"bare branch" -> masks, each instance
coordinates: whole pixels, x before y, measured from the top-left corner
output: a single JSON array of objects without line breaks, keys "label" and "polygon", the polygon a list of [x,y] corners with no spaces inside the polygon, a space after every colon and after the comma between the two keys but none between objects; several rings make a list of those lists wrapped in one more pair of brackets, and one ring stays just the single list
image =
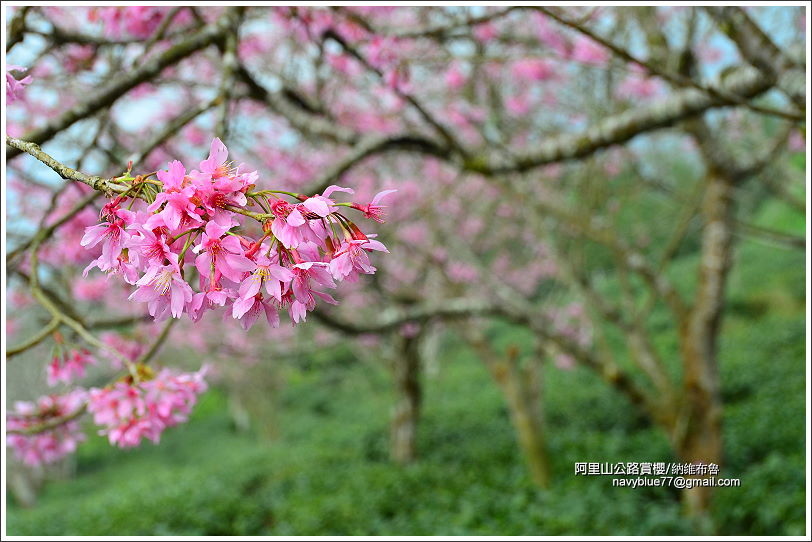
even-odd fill
[{"label": "bare branch", "polygon": [[296,96],[292,91],[284,92],[271,92],[264,88],[243,65],[239,63],[236,74],[248,87],[250,97],[257,101],[267,104],[270,109],[282,116],[295,128],[303,133],[317,136],[334,142],[352,145],[360,139],[360,135],[347,128],[313,114],[301,107],[291,100],[291,96]]},{"label": "bare branch", "polygon": [[116,183],[113,179],[107,179],[96,176],[88,176],[58,161],[48,154],[41,150],[38,144],[34,142],[10,137],[6,135],[6,144],[19,152],[24,152],[29,154],[59,174],[63,179],[77,181],[87,185],[97,191],[121,193],[130,188],[125,185]]},{"label": "bare branch", "polygon": [[6,53],[8,53],[15,45],[23,40],[26,28],[26,17],[32,6],[20,6],[8,24],[6,48]]},{"label": "bare branch", "polygon": [[704,8],[716,20],[723,32],[733,40],[744,58],[763,73],[777,82],[777,86],[788,95],[798,108],[804,109],[806,104],[805,91],[805,84],[806,78],[802,69],[798,69],[796,65],[740,7],[730,6],[710,6]]},{"label": "bare branch", "polygon": [[155,135],[138,153],[133,154],[128,158],[135,164],[140,163],[156,148],[178,133],[184,127],[202,114],[208,111],[220,103],[222,97],[218,96],[206,103],[190,109],[167,123],[164,129]]},{"label": "bare branch", "polygon": [[178,320],[174,318],[170,318],[164,326],[161,332],[146,352],[137,359],[134,363],[137,365],[148,363],[155,355],[168,337],[172,328]]},{"label": "bare branch", "polygon": [[60,227],[75,216],[95,200],[100,194],[97,192],[93,192],[82,199],[67,213],[50,225],[40,230],[27,240],[23,242],[6,255],[6,262],[8,266],[20,255],[30,247],[36,238],[41,238],[43,241],[47,239]]},{"label": "bare branch", "polygon": [[392,309],[385,311],[375,323],[362,324],[347,322],[323,310],[317,310],[313,312],[314,316],[324,324],[347,334],[356,335],[370,333],[382,333],[396,329],[402,325],[411,322],[423,322],[432,318],[451,319],[500,314],[502,309],[494,305],[483,301],[462,298],[443,301],[441,306],[421,306],[402,310]]},{"label": "bare branch", "polygon": [[[467,152],[446,127],[439,121],[410,93],[405,92],[396,87],[393,90],[400,98],[405,100],[414,108],[427,124],[433,128],[449,148],[455,152],[463,156],[467,156]],[[355,58],[370,71],[376,74],[379,78],[383,79],[383,72],[371,64],[356,48],[351,45],[333,29],[328,29],[324,34],[324,39],[330,38],[340,45],[346,52]]]}]

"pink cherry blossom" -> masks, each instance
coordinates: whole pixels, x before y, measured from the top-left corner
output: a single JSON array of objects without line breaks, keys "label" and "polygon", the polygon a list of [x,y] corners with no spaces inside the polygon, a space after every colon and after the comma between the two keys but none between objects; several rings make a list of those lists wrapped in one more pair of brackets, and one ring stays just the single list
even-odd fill
[{"label": "pink cherry blossom", "polygon": [[198,226],[203,220],[197,210],[197,206],[190,200],[195,192],[195,188],[187,183],[186,170],[180,161],[175,160],[169,164],[168,170],[162,170],[157,173],[157,177],[163,184],[163,190],[157,194],[154,202],[146,209],[151,213],[163,206],[163,210],[158,213],[163,219],[164,224],[172,230],[176,230],[183,224],[185,229],[193,224]]},{"label": "pink cherry blossom", "polygon": [[152,34],[161,22],[166,12],[166,7],[128,6],[126,7],[112,7],[96,8],[90,12],[91,20],[101,20],[106,34],[111,37],[120,37],[124,35],[129,35],[139,38],[147,38]]},{"label": "pink cherry blossom", "polygon": [[91,248],[103,241],[102,255],[100,259],[100,264],[105,265],[103,269],[108,269],[114,265],[115,260],[119,257],[124,243],[130,238],[130,234],[124,230],[128,224],[132,222],[134,215],[132,212],[124,209],[116,209],[109,217],[109,222],[104,222],[95,226],[88,227],[80,243],[83,247]]},{"label": "pink cherry blossom", "polygon": [[111,444],[123,448],[138,446],[144,438],[158,444],[162,433],[165,429],[186,421],[199,395],[208,388],[204,379],[208,371],[206,366],[196,373],[183,373],[167,369],[160,371],[154,378],[141,382],[119,381],[105,388],[94,388],[88,391],[88,411],[92,414],[95,424],[102,427],[100,434],[107,436]]},{"label": "pink cherry blossom", "polygon": [[255,268],[256,264],[244,256],[244,251],[238,239],[233,236],[225,235],[229,229],[213,221],[207,224],[200,243],[193,250],[198,255],[194,263],[202,276],[213,276],[216,281],[221,275],[235,282],[240,282],[245,272],[250,272]]},{"label": "pink cherry blossom", "polygon": [[18,80],[11,73],[11,71],[22,71],[26,69],[22,66],[12,65],[7,65],[6,78],[6,90],[7,104],[10,104],[21,98],[22,92],[25,86],[31,83],[33,79],[31,75],[26,76]]},{"label": "pink cherry blossom", "polygon": [[131,228],[137,235],[132,235],[125,245],[129,250],[129,256],[136,256],[147,265],[152,264],[162,264],[172,256],[173,252],[168,243],[169,240],[165,230],[157,229],[149,229],[142,224],[134,223]]},{"label": "pink cherry blossom", "polygon": [[47,384],[52,387],[61,382],[69,384],[76,380],[83,378],[88,365],[96,365],[97,362],[87,349],[73,350],[54,357],[47,367]]},{"label": "pink cherry blossom", "polygon": [[148,313],[157,320],[165,319],[170,312],[173,318],[180,318],[186,306],[192,299],[193,291],[191,287],[181,276],[177,264],[169,265],[154,265],[149,268],[142,278],[135,283],[140,287],[130,295],[129,300],[148,303]]},{"label": "pink cherry blossom", "polygon": [[365,217],[376,221],[382,224],[385,220],[385,206],[379,204],[381,200],[390,194],[397,192],[396,188],[382,191],[375,195],[370,203],[364,205],[355,203],[351,206],[355,209],[359,210],[364,213]]},{"label": "pink cherry blossom", "polygon": [[280,321],[277,309],[261,292],[254,295],[246,296],[242,296],[233,303],[232,310],[232,316],[240,321],[243,328],[247,330],[256,322],[261,313],[264,313],[269,324],[273,327],[278,327]]},{"label": "pink cherry blossom", "polygon": [[281,303],[282,292],[293,279],[294,275],[292,271],[276,263],[271,262],[271,260],[265,256],[260,255],[257,259],[256,264],[256,268],[253,273],[243,280],[240,286],[239,293],[241,299],[255,296],[260,290],[264,286],[267,293]]},{"label": "pink cherry blossom", "polygon": [[461,88],[465,85],[467,78],[460,66],[459,63],[452,63],[448,70],[445,73],[444,80],[449,89],[453,90],[457,90]]},{"label": "pink cherry blossom", "polygon": [[[273,327],[279,325],[278,310],[287,308],[294,323],[303,321],[318,299],[331,304],[337,301],[323,290],[336,287],[335,280],[357,281],[358,274],[375,273],[368,251],[388,252],[382,244],[363,233],[355,223],[341,213],[344,209],[360,211],[367,218],[382,222],[385,207],[379,202],[395,190],[383,190],[365,205],[336,202],[332,197],[339,192],[353,194],[350,188],[330,184],[321,194],[305,195],[287,191],[255,190],[258,173],[228,160],[228,149],[219,139],[213,138],[207,158],[189,172],[182,162],[175,160],[156,172],[157,182],[138,176],[132,181],[159,188],[147,203],[123,193],[105,204],[102,214],[108,221],[86,228],[82,244],[88,249],[105,241],[100,254],[84,272],[96,267],[137,287],[128,299],[147,303],[148,312],[157,320],[185,315],[198,323],[206,312],[222,307],[245,328],[250,327],[262,310]],[[245,228],[248,216],[259,221],[263,235],[256,239]],[[197,289],[193,288],[186,274],[192,261],[197,272]],[[262,214],[250,208],[248,197],[261,204]],[[274,194],[284,194],[297,201],[290,202]],[[126,211],[121,207],[130,198]]]},{"label": "pink cherry blossom", "polygon": [[584,64],[596,66],[604,66],[608,61],[610,57],[609,52],[602,46],[587,36],[580,35],[576,39],[571,52],[571,59]]},{"label": "pink cherry blossom", "polygon": [[543,59],[538,59],[529,58],[519,60],[513,63],[511,70],[512,75],[519,79],[541,81],[549,80],[555,77],[555,69],[550,61]]},{"label": "pink cherry blossom", "polygon": [[6,423],[7,430],[6,443],[20,460],[31,467],[55,462],[74,452],[79,444],[86,439],[77,420],[72,420],[61,423],[46,431],[30,434],[17,434],[13,432],[34,428],[40,425],[71,416],[80,411],[85,402],[87,394],[84,389],[76,389],[64,395],[50,395],[42,397],[35,403],[27,402],[16,402],[13,410],[7,414]]},{"label": "pink cherry blossom", "polygon": [[272,232],[281,243],[287,248],[295,248],[306,239],[306,235],[305,230],[301,228],[306,222],[297,206],[291,204],[283,200],[277,200],[272,205],[272,210],[275,216],[272,225]]}]

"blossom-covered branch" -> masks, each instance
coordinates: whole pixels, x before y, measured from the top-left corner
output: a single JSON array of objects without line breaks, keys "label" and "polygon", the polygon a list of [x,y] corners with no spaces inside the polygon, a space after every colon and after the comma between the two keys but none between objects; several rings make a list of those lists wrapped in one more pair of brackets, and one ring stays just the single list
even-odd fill
[{"label": "blossom-covered branch", "polygon": [[[95,189],[117,195],[102,210],[104,223],[89,229],[81,243],[89,248],[103,242],[102,255],[87,267],[119,275],[128,283],[139,287],[130,299],[147,303],[150,314],[158,320],[185,314],[198,321],[206,310],[225,306],[248,328],[263,311],[271,326],[279,325],[277,309],[287,309],[293,322],[305,321],[306,312],[314,309],[317,299],[337,303],[324,289],[336,287],[336,280],[356,280],[357,273],[375,273],[366,252],[387,248],[338,211],[343,207],[358,209],[368,218],[381,219],[380,197],[367,204],[336,203],[330,196],[335,192],[353,193],[351,189],[329,186],[313,197],[277,190],[254,190],[259,174],[227,161],[228,151],[219,139],[213,140],[209,157],[188,174],[182,163],[174,160],[167,170],[157,172],[157,180],[127,174],[111,179],[88,176],[58,162],[35,144],[7,136],[7,144],[31,154],[65,178],[81,182]],[[254,238],[236,231],[243,226],[238,217],[246,215],[261,223],[261,236]],[[186,263],[193,263],[198,275],[200,291],[195,294],[186,276]],[[298,203],[288,203],[280,195],[292,196]],[[263,212],[249,211],[248,206],[259,207]]]}]

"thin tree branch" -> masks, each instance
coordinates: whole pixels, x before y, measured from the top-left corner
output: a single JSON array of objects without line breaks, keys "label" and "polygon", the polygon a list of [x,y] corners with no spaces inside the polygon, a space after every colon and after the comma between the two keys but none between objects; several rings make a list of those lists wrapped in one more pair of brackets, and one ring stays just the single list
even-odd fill
[{"label": "thin tree branch", "polygon": [[170,318],[164,326],[161,332],[146,352],[135,361],[135,365],[147,364],[155,355],[168,337],[172,328],[178,320],[174,318]]},{"label": "thin tree branch", "polygon": [[26,351],[38,345],[60,326],[62,320],[58,317],[53,317],[47,325],[27,340],[15,346],[9,347],[6,351],[6,359],[9,359]]},{"label": "thin tree branch", "polygon": [[61,176],[63,179],[77,181],[87,185],[97,191],[101,191],[111,193],[122,193],[130,188],[126,185],[117,183],[112,179],[108,179],[96,176],[88,176],[58,161],[41,149],[38,144],[34,142],[10,137],[6,135],[6,144],[19,152],[23,152],[27,153],[49,167]]},{"label": "thin tree branch", "polygon": [[[673,125],[680,121],[694,117],[710,109],[733,105],[730,101],[711,96],[704,92],[692,88],[676,92],[671,97],[647,106],[634,108],[622,113],[608,117],[582,132],[571,134],[564,134],[551,138],[534,151],[523,153],[513,160],[497,163],[482,156],[475,156],[465,163],[466,169],[488,175],[527,171],[547,164],[582,158],[604,148],[625,142],[640,134]],[[773,82],[756,70],[747,67],[736,70],[721,79],[715,87],[727,93],[738,95],[744,98],[751,98],[771,88]]]},{"label": "thin tree branch", "polygon": [[87,411],[87,404],[85,403],[73,412],[67,415],[50,419],[42,423],[21,429],[7,429],[7,434],[26,435],[32,435],[42,433],[56,428],[80,417]]},{"label": "thin tree branch", "polygon": [[308,193],[315,194],[323,192],[329,185],[337,181],[347,171],[367,158],[376,155],[395,150],[410,152],[419,152],[441,158],[447,158],[447,151],[437,143],[421,136],[403,135],[385,135],[383,136],[371,136],[360,141],[351,149],[350,154],[324,172],[308,189]]},{"label": "thin tree branch", "polygon": [[285,118],[291,126],[303,133],[326,139],[333,142],[351,145],[355,144],[360,139],[360,135],[351,130],[336,123],[320,117],[301,107],[302,100],[292,101],[291,97],[297,95],[291,91],[285,92],[271,92],[264,88],[241,62],[237,68],[236,75],[247,85],[250,98],[265,104],[273,111]]}]

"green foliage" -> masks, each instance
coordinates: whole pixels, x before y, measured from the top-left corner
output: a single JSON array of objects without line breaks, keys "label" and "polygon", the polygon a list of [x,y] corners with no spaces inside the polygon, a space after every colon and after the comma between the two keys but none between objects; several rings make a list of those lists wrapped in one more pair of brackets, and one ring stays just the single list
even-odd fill
[{"label": "green foliage", "polygon": [[[125,452],[112,450],[99,437],[82,450],[77,479],[49,484],[39,506],[31,510],[10,509],[9,532],[15,534],[197,534],[314,534],[337,535],[386,534],[559,534],[589,531],[637,534],[654,531],[675,534],[690,532],[679,516],[678,502],[669,493],[621,491],[608,487],[609,480],[574,478],[572,461],[668,457],[667,444],[655,430],[643,429],[629,439],[625,417],[634,415],[621,398],[606,394],[590,373],[549,371],[551,404],[562,410],[581,409],[582,415],[555,421],[554,457],[559,486],[548,492],[536,490],[528,479],[500,396],[482,366],[472,362],[466,350],[456,349],[438,377],[428,381],[426,411],[419,443],[426,457],[412,466],[400,468],[388,463],[386,448],[389,394],[380,371],[359,367],[330,388],[321,373],[302,373],[288,392],[302,400],[287,407],[282,439],[268,447],[230,432],[220,393],[209,393],[192,423],[168,432],[162,445]],[[646,521],[624,523],[624,517],[642,508],[649,510]],[[328,400],[332,408],[327,416],[316,406]],[[605,506],[610,495],[614,505]]]}]

